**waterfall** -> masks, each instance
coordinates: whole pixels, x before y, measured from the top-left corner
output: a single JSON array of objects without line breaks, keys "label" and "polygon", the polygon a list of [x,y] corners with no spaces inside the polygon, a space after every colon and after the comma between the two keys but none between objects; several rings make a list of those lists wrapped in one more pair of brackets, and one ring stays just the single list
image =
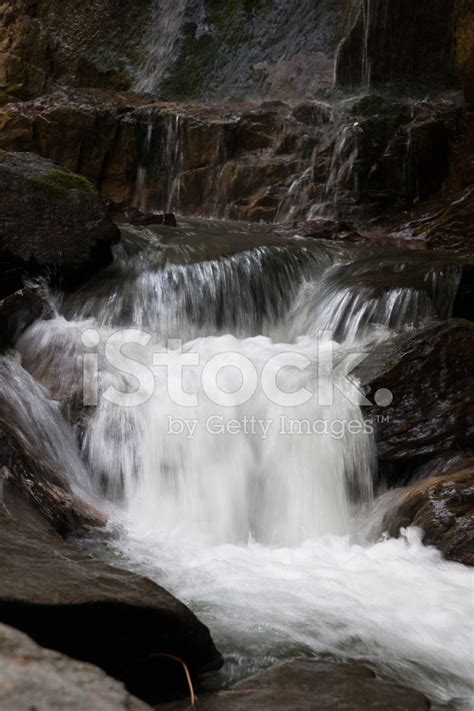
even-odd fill
[{"label": "waterfall", "polygon": [[145,42],[147,58],[144,65],[139,72],[135,82],[135,91],[156,92],[172,61],[183,23],[186,6],[186,0],[155,0],[154,8],[149,30]]},{"label": "waterfall", "polygon": [[[79,383],[84,371],[84,333],[95,332],[100,378],[97,408],[90,411],[82,445],[92,485],[137,522],[170,530],[177,525],[213,543],[256,541],[289,545],[324,533],[351,533],[353,522],[353,493],[358,501],[371,501],[374,460],[371,433],[351,383],[332,374],[331,365],[370,341],[448,313],[455,294],[458,272],[410,256],[407,265],[397,259],[366,258],[355,264],[341,262],[338,251],[304,244],[258,246],[214,259],[202,259],[202,247],[161,242],[152,231],[139,231],[142,242],[133,241],[133,232],[117,250],[116,262],[107,272],[61,302],[62,315],[51,321],[34,324],[17,342],[25,367],[47,386],[56,378]],[[141,369],[153,386],[144,401],[132,407],[119,407],[102,395],[110,390],[133,391]],[[297,403],[263,387],[268,363],[284,356],[298,365],[279,371],[279,389],[286,393],[307,392],[310,396]],[[137,346],[135,335],[124,347],[133,364],[120,368],[105,357],[108,347],[119,353],[117,334],[139,328],[145,343]],[[225,405],[203,386],[210,364],[223,357],[220,388],[225,394]],[[242,402],[236,363],[244,364],[255,384]],[[180,387],[196,396],[196,402],[185,407],[171,396]],[[419,269],[421,288],[403,287],[403,273]],[[154,358],[166,352],[172,363],[166,368],[154,366]],[[177,367],[184,353],[193,363],[182,372]],[[330,404],[319,396],[334,389]],[[353,422],[357,436],[345,428]],[[379,292],[384,278],[388,287]],[[226,430],[229,421],[236,432]],[[371,279],[376,287],[371,296]]]},{"label": "waterfall", "polygon": [[[441,704],[457,699],[455,708],[467,709],[471,688],[468,662],[471,579],[467,568],[444,561],[436,550],[423,547],[418,531],[410,530],[400,539],[374,542],[370,533],[377,510],[372,507],[375,457],[371,425],[364,413],[364,402],[348,372],[372,346],[391,334],[422,325],[424,321],[449,316],[460,273],[440,256],[413,253],[381,254],[334,245],[329,248],[298,238],[285,242],[225,225],[188,223],[179,230],[130,228],[116,249],[115,264],[71,295],[56,296],[57,318],[34,323],[16,342],[16,360],[7,359],[1,399],[19,413],[17,426],[50,462],[65,470],[75,489],[96,500],[125,532],[96,550],[156,579],[190,605],[211,628],[215,640],[226,656],[225,681],[236,680],[280,659],[311,651],[344,659],[369,659],[384,675],[425,691]],[[72,396],[74,427],[63,417]]]},{"label": "waterfall", "polygon": [[146,211],[148,202],[146,190],[146,183],[148,172],[148,167],[151,157],[150,155],[151,151],[153,132],[153,122],[150,120],[146,125],[144,142],[143,143],[142,156],[139,162],[137,170],[135,189],[133,203],[134,207]]}]

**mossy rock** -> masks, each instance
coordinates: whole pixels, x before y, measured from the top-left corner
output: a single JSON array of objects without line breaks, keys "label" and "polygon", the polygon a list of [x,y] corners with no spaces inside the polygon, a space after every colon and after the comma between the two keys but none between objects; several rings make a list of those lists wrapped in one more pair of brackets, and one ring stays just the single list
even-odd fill
[{"label": "mossy rock", "polygon": [[78,190],[93,196],[97,196],[98,192],[92,183],[84,177],[74,174],[58,170],[50,173],[44,176],[34,178],[30,180],[31,185],[35,191],[44,192],[48,193],[52,199],[58,200],[67,198],[69,192],[73,190]]}]

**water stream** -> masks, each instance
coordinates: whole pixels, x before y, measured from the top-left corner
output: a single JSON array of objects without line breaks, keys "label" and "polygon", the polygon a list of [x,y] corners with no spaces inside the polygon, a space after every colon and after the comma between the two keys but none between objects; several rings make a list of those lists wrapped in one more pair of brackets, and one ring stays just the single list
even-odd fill
[{"label": "water stream", "polygon": [[[391,335],[449,315],[459,276],[458,268],[437,257],[327,245],[296,237],[282,240],[262,229],[221,223],[189,223],[179,228],[124,228],[124,240],[116,249],[116,263],[73,295],[53,294],[58,317],[34,324],[17,342],[17,356],[28,373],[9,358],[13,377],[5,382],[4,397],[22,400],[23,427],[47,456],[57,463],[61,441],[72,481],[105,507],[122,532],[99,551],[109,560],[149,575],[190,605],[207,625],[226,659],[224,669],[207,682],[212,686],[226,684],[281,659],[303,653],[366,661],[385,677],[421,689],[442,708],[468,709],[472,698],[472,571],[421,545],[419,532],[410,529],[397,541],[380,537],[381,504],[373,487],[376,459],[372,435],[357,388],[347,376],[348,364]],[[58,382],[82,393],[82,374],[98,367],[99,375],[85,390],[98,406],[84,408],[68,425],[52,395],[58,399]],[[35,420],[30,412],[46,412]]]}]

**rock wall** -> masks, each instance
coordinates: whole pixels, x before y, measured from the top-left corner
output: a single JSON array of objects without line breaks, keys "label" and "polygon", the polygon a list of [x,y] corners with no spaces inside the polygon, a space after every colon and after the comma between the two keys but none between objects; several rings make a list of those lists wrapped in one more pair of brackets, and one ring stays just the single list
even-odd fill
[{"label": "rock wall", "polygon": [[108,0],[6,0],[0,7],[0,102],[35,97],[58,85],[81,87],[152,90],[173,99],[233,99],[256,95],[301,96],[332,84],[334,56],[340,37],[342,0],[230,0],[224,3],[218,0],[136,0],[132,3]]},{"label": "rock wall", "polygon": [[56,84],[97,87],[122,88],[130,86],[138,65],[142,61],[141,46],[143,31],[151,12],[151,0],[137,0],[117,3],[113,0],[83,0],[79,3],[74,0],[8,0],[0,5],[0,103],[14,99],[38,96]]},{"label": "rock wall", "polygon": [[148,210],[256,221],[286,221],[338,211],[345,217],[358,214],[361,206],[375,210],[409,207],[444,190],[444,196],[464,190],[474,179],[474,163],[467,147],[474,141],[473,122],[457,101],[396,101],[373,95],[349,99],[336,106],[314,101],[291,106],[282,102],[267,102],[258,107],[250,105],[232,106],[169,103],[146,94],[108,92],[101,90],[58,92],[30,102],[11,104],[0,110],[0,149],[11,151],[33,151],[91,179],[107,200]]},{"label": "rock wall", "polygon": [[339,48],[336,63],[336,84],[345,87],[372,86],[394,82],[406,89],[410,85],[426,87],[444,87],[462,84],[467,101],[471,106],[474,102],[474,0],[388,0],[345,0],[345,28],[344,37]]},{"label": "rock wall", "polygon": [[425,82],[448,85],[452,82],[454,73],[452,48],[453,40],[455,0],[350,0],[346,1],[346,22],[348,31],[340,46],[336,64],[336,80],[339,85],[353,87],[393,82],[399,82],[405,85],[410,82]]},{"label": "rock wall", "polygon": [[[253,97],[289,100],[298,97],[313,96],[318,90],[332,85],[335,50],[341,37],[341,18],[344,0],[219,0],[187,0],[170,58],[168,71],[146,87],[174,99],[239,100]],[[157,4],[164,7],[167,3],[163,0]]]}]

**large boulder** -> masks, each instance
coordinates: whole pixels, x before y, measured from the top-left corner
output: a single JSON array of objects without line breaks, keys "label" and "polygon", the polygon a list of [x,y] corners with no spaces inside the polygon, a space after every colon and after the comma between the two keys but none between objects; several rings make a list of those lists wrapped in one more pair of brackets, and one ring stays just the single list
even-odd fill
[{"label": "large boulder", "polygon": [[16,629],[0,624],[0,706],[7,711],[49,711],[62,708],[71,711],[144,711],[151,708],[130,694],[121,683],[109,677],[100,669],[91,665],[71,659],[56,652],[40,647],[29,637]]},{"label": "large boulder", "polygon": [[0,513],[0,621],[17,628],[29,635],[40,645],[100,667],[113,677],[122,681],[131,692],[144,699],[154,703],[181,686],[184,674],[180,664],[161,655],[172,655],[184,661],[193,675],[221,666],[222,660],[212,641],[208,630],[187,607],[162,588],[146,578],[102,563],[67,543]]},{"label": "large boulder", "polygon": [[474,567],[474,470],[472,466],[463,470],[423,480],[394,493],[394,497],[384,518],[383,529],[393,536],[397,536],[402,528],[417,526],[423,530],[423,541],[425,545],[433,545],[443,552],[446,558]]},{"label": "large boulder", "polygon": [[474,367],[471,355],[474,349],[474,329],[471,322],[454,319],[446,322],[434,323],[418,332],[400,335],[375,347],[364,361],[353,372],[359,380],[368,399],[374,404],[366,409],[376,425],[376,439],[379,459],[382,463],[392,465],[401,474],[415,463],[429,459],[452,450],[468,449],[474,442],[474,403],[472,399],[474,384]]},{"label": "large boulder", "polygon": [[[340,664],[332,662],[322,662],[314,659],[302,658],[280,664],[268,670],[259,673],[239,683],[231,689],[212,694],[199,696],[199,708],[203,711],[244,711],[248,709],[255,711],[287,711],[293,709],[300,711],[328,711],[344,709],[348,711],[360,711],[386,709],[390,711],[424,711],[430,708],[428,700],[419,692],[379,680],[368,668],[353,664]],[[170,704],[163,707],[167,711],[182,711],[178,704]]]},{"label": "large boulder", "polygon": [[2,153],[0,155],[0,265],[9,278],[9,290],[17,277],[17,286],[21,286],[22,274],[51,273],[61,278],[66,285],[86,276],[93,270],[108,265],[112,260],[112,246],[119,238],[119,231],[110,219],[106,207],[89,181],[52,162],[32,153]]}]

